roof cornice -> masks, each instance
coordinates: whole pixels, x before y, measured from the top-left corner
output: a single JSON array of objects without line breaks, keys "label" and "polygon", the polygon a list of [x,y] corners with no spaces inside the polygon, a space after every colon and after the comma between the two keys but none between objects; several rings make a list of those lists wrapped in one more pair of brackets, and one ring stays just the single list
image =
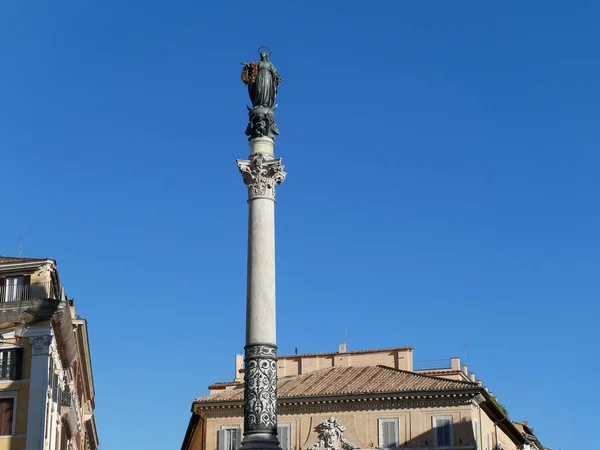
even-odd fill
[{"label": "roof cornice", "polygon": [[73,323],[76,327],[76,331],[79,336],[79,341],[80,345],[79,352],[84,362],[86,374],[85,380],[89,391],[90,400],[95,399],[95,390],[92,366],[89,344],[89,338],[87,330],[87,321],[83,319],[74,319]]},{"label": "roof cornice", "polygon": [[508,435],[515,441],[521,444],[526,443],[526,439],[508,417],[501,411],[493,400],[489,392],[482,388],[482,394],[485,399],[485,401],[481,403],[481,407],[492,419],[495,425],[497,425]]},{"label": "roof cornice", "polygon": [[51,259],[46,259],[44,260],[36,260],[24,262],[6,263],[0,263],[0,273],[4,272],[27,269],[35,269],[46,264],[50,264],[54,268],[56,268],[56,261]]},{"label": "roof cornice", "polygon": [[[386,392],[340,395],[320,395],[316,396],[278,397],[278,405],[283,407],[288,406],[301,406],[310,407],[311,405],[356,403],[373,404],[396,402],[409,403],[435,403],[440,401],[457,400],[461,402],[469,402],[483,389],[477,388],[465,390],[429,391],[399,392]],[[194,400],[192,407],[192,411],[197,412],[197,407],[206,410],[224,410],[243,406],[243,400],[214,401],[216,402]]]}]

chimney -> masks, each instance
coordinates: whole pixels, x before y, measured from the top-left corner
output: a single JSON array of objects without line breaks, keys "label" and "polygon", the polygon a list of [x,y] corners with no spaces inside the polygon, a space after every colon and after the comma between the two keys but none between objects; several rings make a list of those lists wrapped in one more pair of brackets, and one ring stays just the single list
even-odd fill
[{"label": "chimney", "polygon": [[243,355],[241,354],[236,354],[235,357],[235,374],[234,381],[237,382],[241,382],[244,380],[244,376],[242,371],[243,367]]},{"label": "chimney", "polygon": [[469,376],[471,382],[476,382],[476,377],[474,373],[470,373]]},{"label": "chimney", "polygon": [[451,369],[453,370],[460,371],[460,358],[456,357],[453,357],[450,359],[451,363]]},{"label": "chimney", "polygon": [[528,428],[529,424],[528,426],[528,421],[524,420],[523,422],[522,420],[523,425],[527,426]]},{"label": "chimney", "polygon": [[346,353],[346,343],[344,342],[339,344],[338,353]]}]

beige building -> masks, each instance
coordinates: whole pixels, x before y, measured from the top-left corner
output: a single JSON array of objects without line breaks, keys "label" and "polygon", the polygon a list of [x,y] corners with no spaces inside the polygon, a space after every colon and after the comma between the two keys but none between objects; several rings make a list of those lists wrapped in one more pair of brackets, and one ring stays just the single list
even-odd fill
[{"label": "beige building", "polygon": [[55,261],[50,259],[0,257],[0,450],[97,450],[98,440],[94,415],[94,387],[86,321],[76,314],[73,300],[68,300],[60,280]]},{"label": "beige building", "polygon": [[[342,344],[338,352],[284,356],[278,358],[278,434],[283,450],[343,450],[375,448],[384,449],[394,448],[476,450],[542,450],[527,446],[530,442],[521,429],[507,418],[490,393],[457,358],[450,359],[444,368],[417,370],[413,367],[413,347],[347,352]],[[243,372],[241,355],[237,355],[234,381],[211,384],[209,395],[195,400],[192,405],[192,414],[181,450],[238,450],[241,442],[243,422]]]}]

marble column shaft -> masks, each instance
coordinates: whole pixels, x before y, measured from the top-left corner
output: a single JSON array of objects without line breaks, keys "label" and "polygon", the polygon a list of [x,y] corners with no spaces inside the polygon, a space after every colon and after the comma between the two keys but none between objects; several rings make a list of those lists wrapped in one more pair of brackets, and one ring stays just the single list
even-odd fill
[{"label": "marble column shaft", "polygon": [[238,167],[248,188],[249,217],[248,222],[248,255],[247,278],[245,366],[244,419],[244,438],[242,442],[242,449],[280,449],[276,434],[277,430],[277,375],[275,287],[275,240],[274,225],[275,185],[280,184],[286,177],[280,158],[273,157],[273,139],[264,137],[250,140],[251,154],[248,160],[237,160]]}]

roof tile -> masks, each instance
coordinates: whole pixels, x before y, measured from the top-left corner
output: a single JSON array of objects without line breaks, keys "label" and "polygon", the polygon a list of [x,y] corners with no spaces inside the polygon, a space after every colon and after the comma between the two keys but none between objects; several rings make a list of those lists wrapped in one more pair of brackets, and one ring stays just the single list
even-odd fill
[{"label": "roof tile", "polygon": [[[351,367],[333,367],[306,374],[288,377],[283,377],[278,380],[278,398],[291,398],[338,395],[348,395],[380,393],[461,390],[477,388],[477,383],[457,381],[381,366]],[[197,398],[195,402],[211,403],[243,400],[243,383],[239,383],[232,389],[215,393],[208,396]]]}]

